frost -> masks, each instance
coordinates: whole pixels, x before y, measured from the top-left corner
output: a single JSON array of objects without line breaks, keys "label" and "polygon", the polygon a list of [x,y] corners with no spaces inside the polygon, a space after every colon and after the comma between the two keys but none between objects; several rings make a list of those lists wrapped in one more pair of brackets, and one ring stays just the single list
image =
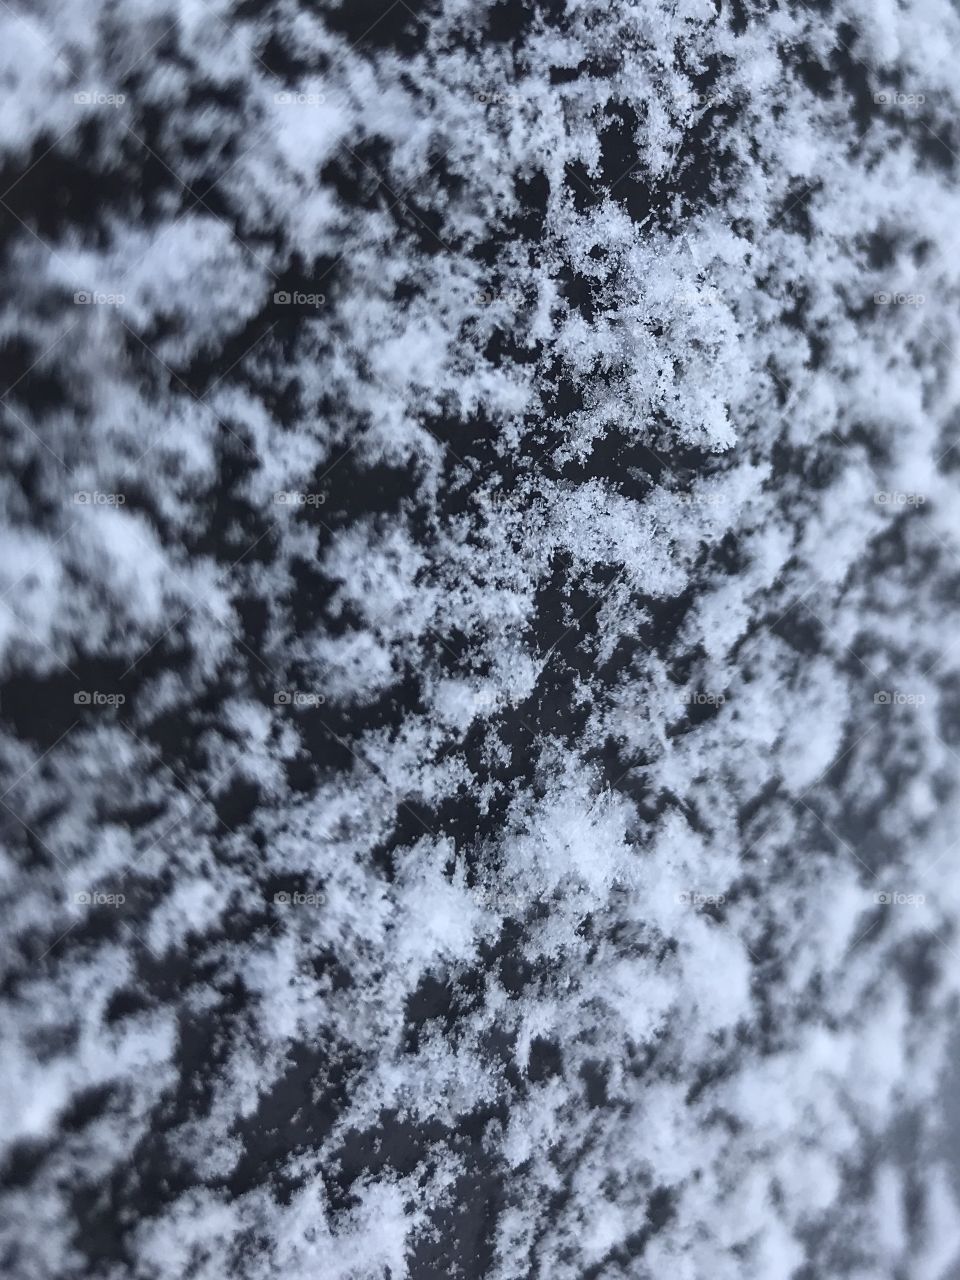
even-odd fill
[{"label": "frost", "polygon": [[960,978],[957,971],[958,513],[957,13],[948,0],[765,8],[752,3],[325,5],[51,3],[2,9],[4,251],[0,613],[0,880],[4,942],[1,1258],[16,1280],[88,1275],[118,1280],[413,1280],[433,1276],[616,1280],[946,1279],[960,1246],[951,1174],[934,1156]]}]

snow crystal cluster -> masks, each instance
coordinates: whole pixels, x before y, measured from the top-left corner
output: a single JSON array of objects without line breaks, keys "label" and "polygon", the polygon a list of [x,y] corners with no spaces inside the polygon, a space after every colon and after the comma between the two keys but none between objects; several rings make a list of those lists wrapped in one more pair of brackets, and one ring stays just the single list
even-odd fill
[{"label": "snow crystal cluster", "polygon": [[959,11],[949,0],[192,0],[10,0],[1,10],[0,225],[2,229],[0,559],[0,976],[0,1271],[15,1280],[945,1280],[960,1245],[960,1216],[938,1128],[960,980],[957,769],[960,762],[960,365]]}]

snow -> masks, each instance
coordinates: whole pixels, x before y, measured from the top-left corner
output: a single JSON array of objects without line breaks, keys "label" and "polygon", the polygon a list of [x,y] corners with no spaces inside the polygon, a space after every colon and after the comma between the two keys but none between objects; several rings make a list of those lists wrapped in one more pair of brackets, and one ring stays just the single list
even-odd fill
[{"label": "snow", "polygon": [[949,1280],[960,1246],[954,1170],[935,1158],[960,983],[956,851],[960,646],[956,645],[959,268],[955,255],[959,16],[948,0],[825,6],[680,3],[382,6],[50,3],[0,9],[4,243],[0,618],[0,883],[3,895],[0,1259],[13,1278],[411,1280],[437,1276],[618,1280]]}]

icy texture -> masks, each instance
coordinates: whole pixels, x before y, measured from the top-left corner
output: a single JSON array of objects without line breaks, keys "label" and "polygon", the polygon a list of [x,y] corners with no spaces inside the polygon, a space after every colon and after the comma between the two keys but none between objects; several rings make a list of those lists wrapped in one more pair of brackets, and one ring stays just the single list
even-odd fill
[{"label": "icy texture", "polygon": [[0,1263],[13,1280],[417,1280],[445,1275],[510,1280],[938,1280],[959,1246],[950,1173],[929,1155],[960,972],[955,783],[960,735],[958,432],[960,428],[957,11],[945,0],[759,5],[750,0],[418,5],[41,2],[0,11],[3,435],[0,661],[3,936]]}]

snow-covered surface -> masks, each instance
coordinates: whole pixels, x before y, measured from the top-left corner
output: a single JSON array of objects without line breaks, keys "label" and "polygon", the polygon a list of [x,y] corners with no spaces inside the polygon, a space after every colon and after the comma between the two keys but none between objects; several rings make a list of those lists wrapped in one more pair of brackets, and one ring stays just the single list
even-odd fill
[{"label": "snow-covered surface", "polygon": [[763,4],[751,0],[320,5],[13,0],[0,11],[3,439],[0,557],[0,884],[3,900],[0,1264],[13,1280],[308,1280],[790,1280],[943,1280],[960,1248],[950,1157],[938,1135],[960,976],[957,771],[960,760],[960,461],[959,16],[949,0]]}]

